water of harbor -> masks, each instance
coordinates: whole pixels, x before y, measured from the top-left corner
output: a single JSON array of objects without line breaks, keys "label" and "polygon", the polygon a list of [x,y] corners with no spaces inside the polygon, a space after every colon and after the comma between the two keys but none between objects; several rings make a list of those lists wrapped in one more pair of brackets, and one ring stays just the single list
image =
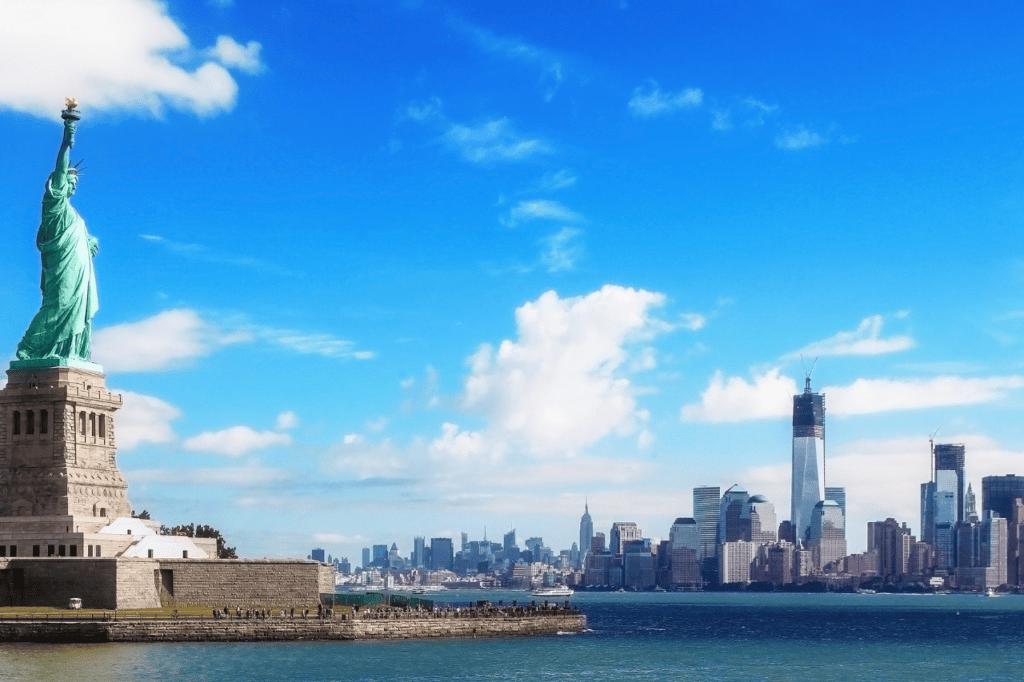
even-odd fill
[{"label": "water of harbor", "polygon": [[[1020,680],[1024,666],[1024,596],[791,594],[696,593],[584,593],[570,599],[589,617],[590,633],[537,638],[389,642],[206,644],[0,645],[0,680],[171,680],[449,680],[507,681],[580,679],[597,680],[864,680]],[[460,591],[437,598],[463,604],[478,599],[529,602],[534,599],[525,593]]]}]

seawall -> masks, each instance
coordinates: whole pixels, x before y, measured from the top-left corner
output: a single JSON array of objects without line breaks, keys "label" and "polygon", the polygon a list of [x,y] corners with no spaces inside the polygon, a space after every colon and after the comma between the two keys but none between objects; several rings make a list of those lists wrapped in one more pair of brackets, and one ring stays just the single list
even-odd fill
[{"label": "seawall", "polygon": [[578,612],[565,611],[530,614],[464,612],[367,614],[362,617],[323,619],[316,618],[220,619],[207,618],[96,620],[34,620],[0,621],[0,642],[242,642],[265,641],[337,641],[534,636],[581,632],[586,629],[586,617]]}]

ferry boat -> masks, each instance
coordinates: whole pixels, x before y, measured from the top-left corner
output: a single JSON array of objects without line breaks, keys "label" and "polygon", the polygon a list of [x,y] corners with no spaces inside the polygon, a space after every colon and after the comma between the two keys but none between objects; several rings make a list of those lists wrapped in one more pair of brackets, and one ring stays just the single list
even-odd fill
[{"label": "ferry boat", "polygon": [[532,596],[543,598],[551,598],[570,597],[575,593],[572,589],[563,585],[558,585],[560,586],[538,588],[532,591]]}]

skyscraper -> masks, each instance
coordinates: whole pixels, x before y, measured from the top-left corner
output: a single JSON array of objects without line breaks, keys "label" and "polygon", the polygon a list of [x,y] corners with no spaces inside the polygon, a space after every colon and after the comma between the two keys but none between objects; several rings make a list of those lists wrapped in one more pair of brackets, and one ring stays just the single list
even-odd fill
[{"label": "skyscraper", "polygon": [[1015,498],[1024,498],[1024,477],[1008,474],[1004,476],[987,476],[982,479],[982,517],[985,511],[991,511],[1006,519],[1012,518],[1013,506]]},{"label": "skyscraper", "polygon": [[827,486],[825,489],[825,495],[823,499],[837,502],[845,518],[846,514],[846,491],[845,487],[837,487]]},{"label": "skyscraper", "polygon": [[719,504],[718,532],[716,538],[718,546],[725,542],[734,542],[743,539],[743,531],[741,523],[741,518],[744,507],[749,498],[747,491],[739,484],[735,484],[724,493]]},{"label": "skyscraper", "polygon": [[934,449],[934,465],[936,472],[943,470],[955,471],[957,480],[956,493],[957,515],[956,522],[964,521],[965,481],[965,456],[966,450],[964,444],[935,444]]},{"label": "skyscraper", "polygon": [[412,559],[413,568],[419,568],[426,567],[425,558],[425,538],[421,536],[414,536],[414,547]]},{"label": "skyscraper", "polygon": [[609,535],[609,548],[612,554],[623,554],[623,544],[628,541],[642,539],[642,533],[635,522],[614,522]]},{"label": "skyscraper", "polygon": [[436,570],[441,569],[452,570],[454,563],[453,543],[451,538],[431,538],[431,569]]},{"label": "skyscraper", "polygon": [[803,393],[793,397],[793,439],[791,493],[791,517],[796,539],[806,541],[809,537],[814,506],[823,499],[822,478],[824,471],[824,396],[812,392],[808,375]]},{"label": "skyscraper", "polygon": [[698,555],[701,560],[715,555],[715,550],[721,489],[717,486],[698,486],[693,489],[693,506],[694,518],[699,528],[700,546]]},{"label": "skyscraper", "polygon": [[846,556],[845,517],[838,503],[833,500],[821,500],[814,507],[809,539],[809,543],[814,561],[817,567],[828,572],[838,572],[842,567],[838,563]]},{"label": "skyscraper", "polygon": [[582,565],[585,560],[586,554],[589,550],[594,533],[593,525],[589,510],[588,504],[585,500],[585,512],[581,518],[580,523],[579,536],[580,564]]}]

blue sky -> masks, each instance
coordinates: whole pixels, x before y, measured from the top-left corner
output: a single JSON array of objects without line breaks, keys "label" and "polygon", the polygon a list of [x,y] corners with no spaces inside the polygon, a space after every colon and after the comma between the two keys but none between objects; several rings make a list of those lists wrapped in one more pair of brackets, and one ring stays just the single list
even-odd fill
[{"label": "blue sky", "polygon": [[918,528],[917,486],[928,477],[928,437],[968,444],[968,478],[1022,472],[1024,225],[1024,85],[1019,52],[1024,13],[1016,3],[998,2],[972,12],[955,3],[913,7],[871,2],[841,8],[812,2],[325,2],[321,3],[100,1],[39,3],[26,0],[0,6],[0,199],[6,228],[0,330],[10,357],[38,306],[39,258],[34,246],[42,187],[59,145],[62,98],[75,95],[84,113],[73,155],[87,167],[74,203],[100,242],[94,356],[126,403],[118,418],[119,458],[133,504],[166,523],[209,522],[246,556],[304,556],[316,545],[359,562],[359,547],[393,541],[407,554],[414,535],[498,536],[511,525],[559,550],[576,539],[585,496],[599,531],[619,520],[637,521],[647,536],[666,537],[673,518],[691,513],[693,486],[739,484],[774,501],[780,519],[789,517],[790,401],[815,356],[813,385],[827,394],[828,485],[847,485],[850,550],[864,548],[864,522],[893,516]]}]

